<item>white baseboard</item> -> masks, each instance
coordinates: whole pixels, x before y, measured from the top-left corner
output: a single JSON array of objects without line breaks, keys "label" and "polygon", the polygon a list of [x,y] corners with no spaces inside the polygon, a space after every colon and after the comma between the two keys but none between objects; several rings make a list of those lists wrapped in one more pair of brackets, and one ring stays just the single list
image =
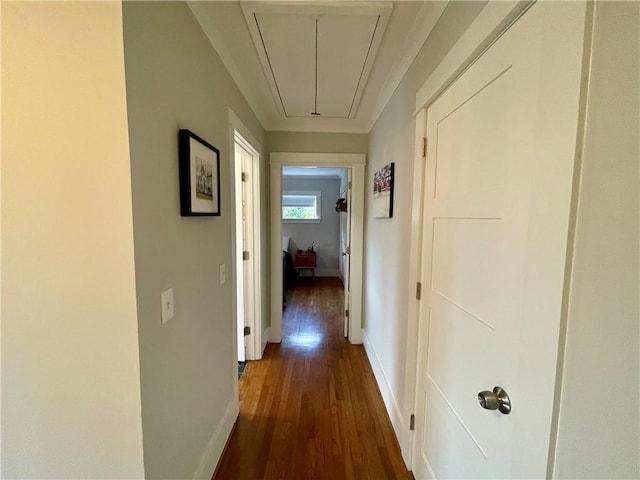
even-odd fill
[{"label": "white baseboard", "polygon": [[230,401],[222,418],[215,430],[210,440],[198,466],[193,476],[193,480],[210,480],[212,477],[225,447],[239,413],[239,408],[238,399],[235,398]]},{"label": "white baseboard", "polygon": [[387,411],[391,420],[396,436],[398,440],[402,438],[402,433],[404,425],[404,419],[400,408],[385,374],[375,348],[364,329],[362,330],[364,345],[370,363]]}]

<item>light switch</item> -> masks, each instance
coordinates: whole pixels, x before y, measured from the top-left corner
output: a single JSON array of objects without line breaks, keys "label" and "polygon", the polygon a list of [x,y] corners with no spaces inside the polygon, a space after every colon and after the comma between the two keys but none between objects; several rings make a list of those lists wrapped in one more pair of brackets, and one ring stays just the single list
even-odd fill
[{"label": "light switch", "polygon": [[161,320],[162,324],[166,323],[174,317],[174,308],[173,289],[169,288],[161,293]]},{"label": "light switch", "polygon": [[220,284],[221,285],[225,284],[226,280],[226,265],[224,264],[220,264],[219,268]]}]

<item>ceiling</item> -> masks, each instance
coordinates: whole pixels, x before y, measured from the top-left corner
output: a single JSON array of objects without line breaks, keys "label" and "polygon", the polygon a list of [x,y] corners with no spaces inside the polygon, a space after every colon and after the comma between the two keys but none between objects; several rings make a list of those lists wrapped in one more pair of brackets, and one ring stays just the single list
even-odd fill
[{"label": "ceiling", "polygon": [[313,4],[277,6],[253,2],[241,4],[245,18],[273,96],[281,114],[288,118],[319,116],[333,118],[354,118],[360,98],[366,84],[392,8],[390,3],[352,7],[343,5],[319,6]]},{"label": "ceiling", "polygon": [[408,1],[388,2],[366,1],[328,2],[262,1],[258,2],[190,1],[189,5],[195,17],[266,130],[368,133],[445,8],[447,2],[426,2]]}]

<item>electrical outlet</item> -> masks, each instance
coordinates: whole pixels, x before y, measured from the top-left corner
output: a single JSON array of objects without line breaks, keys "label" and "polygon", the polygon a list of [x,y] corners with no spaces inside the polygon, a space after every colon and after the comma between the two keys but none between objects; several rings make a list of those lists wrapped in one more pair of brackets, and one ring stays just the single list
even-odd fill
[{"label": "electrical outlet", "polygon": [[169,288],[161,293],[161,321],[163,325],[174,317],[174,308],[173,289]]},{"label": "electrical outlet", "polygon": [[220,285],[222,285],[226,283],[226,265],[224,264],[220,264],[219,267],[219,273],[220,281]]}]

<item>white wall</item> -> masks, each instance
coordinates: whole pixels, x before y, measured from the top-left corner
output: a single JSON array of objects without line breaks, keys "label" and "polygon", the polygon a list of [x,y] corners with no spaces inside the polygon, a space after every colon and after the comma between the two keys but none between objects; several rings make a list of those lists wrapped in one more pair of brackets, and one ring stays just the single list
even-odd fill
[{"label": "white wall", "polygon": [[143,460],[130,172],[126,108],[121,6],[120,2],[80,3],[2,3],[2,261],[2,478],[144,478]]},{"label": "white wall", "polygon": [[[317,251],[317,261],[316,276],[338,277],[339,273],[339,257],[340,213],[335,211],[336,202],[339,197],[340,179],[322,178],[301,178],[283,177],[283,191],[321,191],[321,221],[317,223],[291,223],[283,221],[282,231],[284,236],[290,236],[290,252],[293,257],[297,249],[305,250],[315,241],[314,247]],[[303,276],[309,272],[302,271]]]},{"label": "white wall", "polygon": [[[149,478],[210,478],[231,428],[238,408],[234,387],[237,381],[235,322],[233,315],[232,238],[234,216],[231,182],[231,151],[227,106],[231,108],[258,141],[263,142],[262,128],[186,4],[179,2],[125,2],[123,10],[128,110],[130,126],[134,224],[142,391],[142,413],[146,473]],[[179,205],[178,160],[178,131],[181,127],[189,129],[220,150],[221,217],[180,217]],[[163,326],[160,321],[160,292],[170,287],[174,289],[175,317]],[[227,282],[220,286],[218,273],[220,263],[226,265]]]},{"label": "white wall", "polygon": [[638,274],[639,256],[639,202],[638,187],[640,151],[638,137],[640,129],[639,74],[640,4],[636,2],[596,2],[592,59],[592,71],[587,103],[587,124],[578,209],[558,436],[555,478],[569,479],[604,478],[611,479],[638,478],[640,474],[640,403]]},{"label": "white wall", "polygon": [[[445,11],[371,131],[368,151],[365,223],[365,275],[364,312],[365,344],[384,399],[399,438],[405,419],[401,415],[404,399],[404,380],[407,326],[407,304],[409,291],[415,291],[408,285],[409,263],[410,220],[412,199],[414,144],[414,120],[412,116],[415,106],[416,93],[437,65],[484,6],[483,2],[453,2]],[[389,162],[395,162],[394,207],[393,219],[372,218],[371,207],[373,184],[373,173]]]}]

